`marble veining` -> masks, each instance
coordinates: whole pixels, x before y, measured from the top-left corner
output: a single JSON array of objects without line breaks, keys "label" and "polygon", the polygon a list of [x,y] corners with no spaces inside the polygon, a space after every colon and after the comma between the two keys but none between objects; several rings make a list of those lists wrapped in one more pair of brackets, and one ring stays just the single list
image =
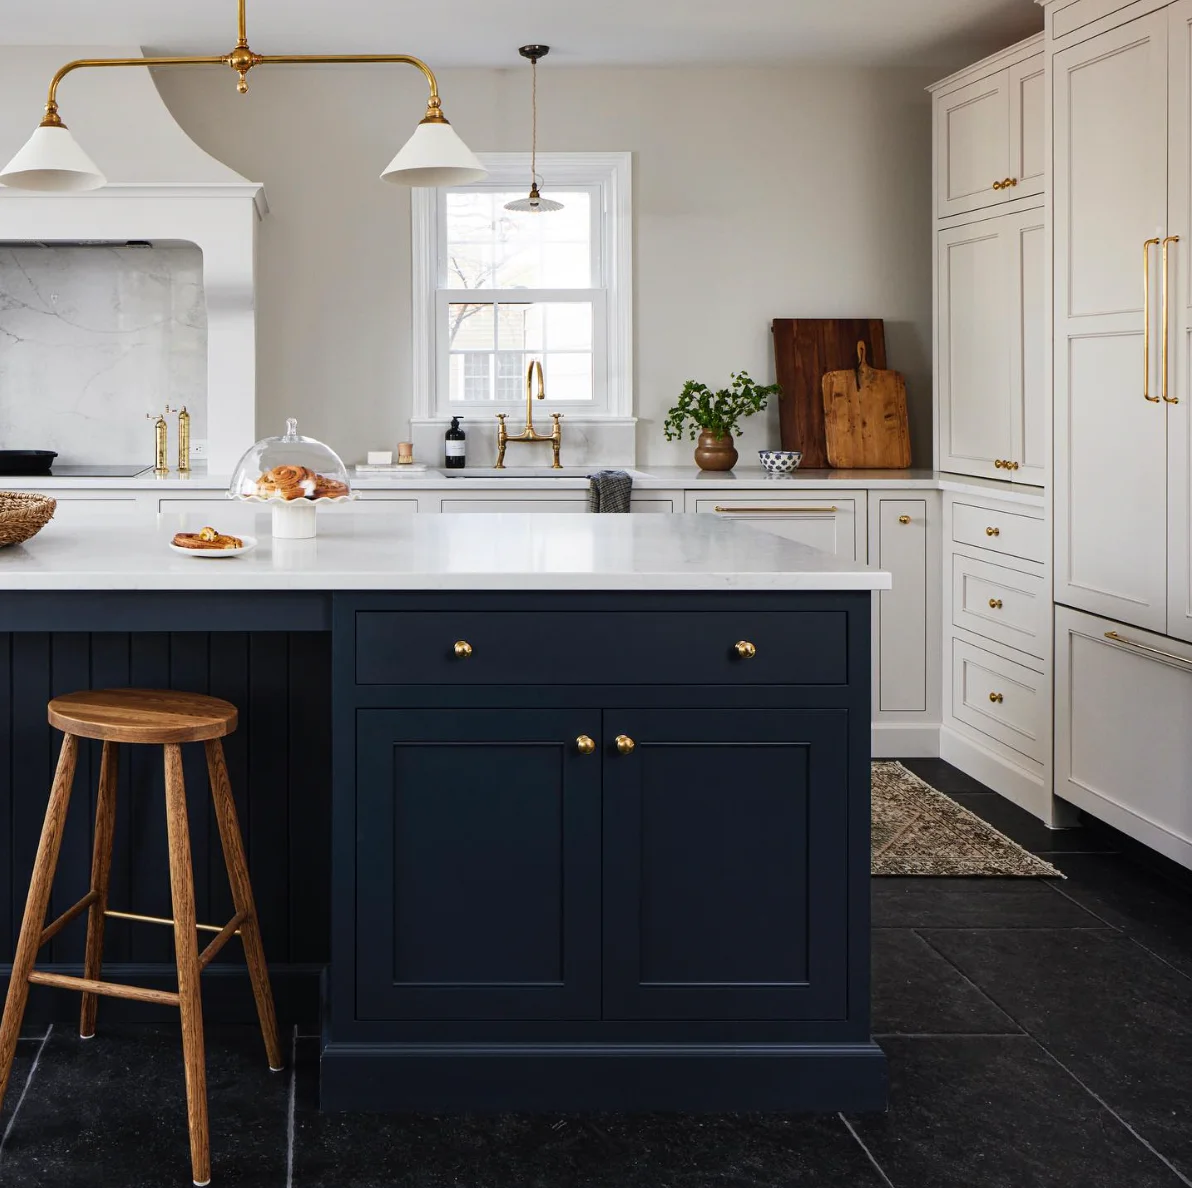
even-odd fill
[{"label": "marble veining", "polygon": [[187,245],[153,247],[8,245],[0,248],[0,447],[57,449],[62,463],[152,463],[153,435],[145,414],[185,404],[192,417],[192,439],[206,438],[207,326],[201,250]]}]

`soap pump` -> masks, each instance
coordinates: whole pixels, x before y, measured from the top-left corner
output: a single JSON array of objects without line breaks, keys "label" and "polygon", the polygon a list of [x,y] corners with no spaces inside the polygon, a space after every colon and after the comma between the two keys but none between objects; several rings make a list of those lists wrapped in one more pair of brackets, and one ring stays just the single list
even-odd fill
[{"label": "soap pump", "polygon": [[459,423],[462,418],[458,416],[453,416],[450,427],[445,433],[445,456],[444,465],[446,469],[461,469],[466,467],[466,434],[460,427]]}]

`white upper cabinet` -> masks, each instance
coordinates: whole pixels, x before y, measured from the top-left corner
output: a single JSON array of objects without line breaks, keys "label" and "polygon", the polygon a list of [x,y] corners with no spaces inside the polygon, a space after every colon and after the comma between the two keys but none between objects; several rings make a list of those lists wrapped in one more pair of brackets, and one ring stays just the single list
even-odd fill
[{"label": "white upper cabinet", "polygon": [[1033,483],[1044,483],[1047,470],[1046,425],[1046,274],[1044,210],[1040,209],[1002,215],[938,232],[937,394],[939,413],[939,467],[947,471]]},{"label": "white upper cabinet", "polygon": [[1046,84],[1044,55],[1040,53],[1009,68],[1007,72],[1010,109],[1010,177],[1016,184],[997,192],[1008,200],[1043,194],[1046,182],[1046,125],[1045,118]]},{"label": "white upper cabinet", "polygon": [[1054,270],[1055,591],[1057,601],[1160,632],[1166,630],[1166,426],[1168,405],[1162,401],[1161,242],[1166,235],[1168,195],[1167,134],[1168,13],[1160,10],[1056,54],[1053,60]]},{"label": "white upper cabinet", "polygon": [[1043,54],[1039,53],[1007,68],[935,94],[937,218],[944,218],[1000,204],[1043,192],[1045,175]]}]

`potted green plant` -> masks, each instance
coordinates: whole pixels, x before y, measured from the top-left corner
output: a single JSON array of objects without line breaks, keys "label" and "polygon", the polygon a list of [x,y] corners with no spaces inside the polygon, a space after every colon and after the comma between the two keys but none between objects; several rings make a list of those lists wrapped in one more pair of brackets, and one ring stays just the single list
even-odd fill
[{"label": "potted green plant", "polygon": [[738,433],[740,420],[763,410],[770,397],[782,394],[779,385],[762,386],[755,384],[747,372],[733,373],[731,387],[714,392],[704,384],[689,380],[685,383],[678,401],[669,411],[664,426],[666,440],[679,440],[685,435],[698,441],[694,456],[697,464],[702,470],[715,471],[731,470],[739,459],[733,437]]}]

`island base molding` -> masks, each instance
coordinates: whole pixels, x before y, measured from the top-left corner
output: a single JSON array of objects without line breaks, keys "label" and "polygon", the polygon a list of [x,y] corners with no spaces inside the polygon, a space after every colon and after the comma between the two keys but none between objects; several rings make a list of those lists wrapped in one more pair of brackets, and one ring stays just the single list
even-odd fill
[{"label": "island base molding", "polygon": [[696,1112],[759,1111],[867,1112],[887,1108],[887,1062],[876,1042],[843,1044],[652,1044],[608,1045],[352,1043],[331,1041],[323,1047],[320,1075],[320,1109],[327,1111],[383,1110],[400,1111],[501,1111],[514,1102],[520,1110],[551,1112],[622,1110],[631,1112],[672,1111]]}]

